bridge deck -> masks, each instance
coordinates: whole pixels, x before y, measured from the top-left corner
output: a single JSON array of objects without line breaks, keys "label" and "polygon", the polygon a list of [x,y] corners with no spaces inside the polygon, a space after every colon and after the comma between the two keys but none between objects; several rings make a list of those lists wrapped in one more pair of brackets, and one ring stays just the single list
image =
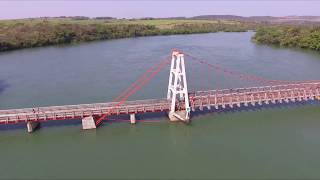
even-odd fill
[{"label": "bridge deck", "polygon": [[196,92],[190,97],[191,101],[191,106],[193,109],[198,108],[202,109],[207,106],[209,108],[214,105],[216,108],[223,107],[227,106],[232,107],[235,105],[239,107],[243,105],[247,106],[250,102],[253,105],[265,103],[266,104],[279,102],[278,103],[293,101],[291,102],[306,100],[310,100],[319,99],[320,95],[320,82],[314,82],[310,83],[301,83],[281,85],[270,86],[256,87],[247,88],[229,89],[221,90],[199,91]]},{"label": "bridge deck", "polygon": [[[193,110],[198,108],[201,110],[205,107],[225,108],[227,106],[231,107],[251,104],[253,105],[273,102],[271,103],[281,102],[297,101],[319,98],[320,96],[320,80],[319,82],[301,83],[281,85],[257,87],[219,90],[199,91],[190,94],[190,103]],[[117,106],[117,102],[106,103],[84,104],[77,105],[55,106],[30,108],[20,109],[0,110],[0,124],[12,124],[21,122],[36,121],[77,119],[89,116],[100,116],[104,114],[114,115],[165,111],[169,111],[171,102],[165,99],[152,99],[150,100],[143,100],[123,102],[121,105]],[[183,109],[184,103],[179,103],[176,108]]]},{"label": "bridge deck", "polygon": [[123,102],[121,105],[117,106],[118,102],[105,103],[85,104],[76,105],[54,106],[44,107],[30,108],[20,109],[0,110],[0,124],[12,124],[21,122],[34,121],[40,121],[72,119],[82,118],[88,116],[100,116],[104,114],[114,115],[125,114],[140,113],[151,112],[168,111],[170,106],[170,102],[165,99],[151,99],[149,100],[145,100],[131,101]]}]

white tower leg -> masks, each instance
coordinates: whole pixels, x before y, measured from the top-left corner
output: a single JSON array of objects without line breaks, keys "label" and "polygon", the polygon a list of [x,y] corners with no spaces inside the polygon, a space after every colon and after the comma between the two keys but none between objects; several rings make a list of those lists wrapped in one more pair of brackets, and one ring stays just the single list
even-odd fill
[{"label": "white tower leg", "polygon": [[[184,54],[178,51],[174,50],[172,53],[171,69],[170,70],[168,89],[167,98],[169,100],[171,100],[171,106],[169,114],[169,117],[171,121],[178,121],[176,120],[188,121],[190,118],[190,109],[188,92],[185,65],[184,58]],[[182,104],[183,103],[184,104],[184,109],[186,110],[181,111],[177,111],[177,105],[181,106]],[[183,102],[179,104],[178,102]]]}]

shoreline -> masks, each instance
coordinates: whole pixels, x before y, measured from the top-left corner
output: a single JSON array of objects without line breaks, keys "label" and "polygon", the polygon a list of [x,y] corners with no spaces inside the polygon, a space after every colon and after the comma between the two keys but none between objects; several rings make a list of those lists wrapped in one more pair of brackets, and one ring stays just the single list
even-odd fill
[{"label": "shoreline", "polygon": [[87,22],[67,20],[61,20],[57,21],[49,20],[36,20],[32,21],[28,20],[23,20],[19,21],[7,22],[0,21],[0,52],[11,51],[21,49],[65,44],[64,45],[70,44],[95,41],[116,39],[151,36],[168,35],[197,34],[221,32],[245,32],[254,29],[249,24],[235,21],[219,21],[197,20],[168,20],[164,21],[160,20],[148,20],[126,21],[122,20],[118,21],[103,21],[91,20]]}]

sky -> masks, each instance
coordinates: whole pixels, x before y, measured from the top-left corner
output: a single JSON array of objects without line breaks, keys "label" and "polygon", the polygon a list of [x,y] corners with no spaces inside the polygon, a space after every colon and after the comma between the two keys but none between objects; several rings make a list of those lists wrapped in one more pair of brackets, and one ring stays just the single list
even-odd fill
[{"label": "sky", "polygon": [[227,14],[245,16],[277,16],[300,15],[311,15],[320,16],[320,1],[312,0],[306,1],[274,0],[273,1],[261,0],[252,1],[248,0],[229,0],[225,1],[211,0],[202,1],[196,0],[146,0],[142,1],[136,0],[123,0],[117,1],[105,0],[93,1],[83,0],[79,1],[75,0],[52,0],[54,1],[46,0],[29,1],[27,0],[12,0],[8,1],[0,0],[0,19],[11,19],[48,16],[86,16],[91,17],[104,16],[108,16],[120,18],[162,17],[172,17],[183,16],[188,17],[200,15],[217,14],[222,15]]}]

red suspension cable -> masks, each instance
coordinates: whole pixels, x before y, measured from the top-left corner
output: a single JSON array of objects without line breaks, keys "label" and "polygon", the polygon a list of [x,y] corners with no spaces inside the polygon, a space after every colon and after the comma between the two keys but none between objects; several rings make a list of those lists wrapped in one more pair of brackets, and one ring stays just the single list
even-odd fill
[{"label": "red suspension cable", "polygon": [[244,80],[251,81],[259,82],[265,84],[284,84],[296,82],[297,81],[286,81],[276,80],[272,80],[257,76],[251,75],[246,74],[235,70],[231,70],[220,65],[212,64],[204,60],[196,58],[188,54],[185,54],[185,55],[198,62],[202,64],[203,64],[207,65],[210,69],[214,69],[218,71],[222,72],[229,75],[235,76],[239,78]]},{"label": "red suspension cable", "polygon": [[125,95],[130,92],[131,88],[132,89],[141,82],[145,79],[146,79],[149,73],[151,73],[154,68],[158,66],[158,63],[155,63],[152,67],[147,70],[143,75],[138,78],[138,80],[137,80],[128,88],[124,91],[112,101],[115,102],[116,102]]},{"label": "red suspension cable", "polygon": [[[118,107],[132,95],[137,91],[143,87],[146,84],[156,75],[157,75],[160,70],[167,64],[168,64],[169,60],[167,57],[167,59],[158,65],[156,69],[151,73],[149,77],[146,76],[150,73],[145,73],[145,77],[147,78],[140,78],[144,80],[138,80],[138,82],[135,82],[136,85],[132,86],[133,89],[129,91],[125,94],[125,96],[123,95],[121,99],[119,97],[121,96],[119,96],[116,98],[121,100],[113,107],[112,108],[109,113],[110,113],[115,109]],[[107,115],[108,114],[104,114],[96,121],[96,125],[99,125]],[[151,68],[150,72],[151,72],[153,68]],[[122,94],[124,94],[123,92]]]}]

